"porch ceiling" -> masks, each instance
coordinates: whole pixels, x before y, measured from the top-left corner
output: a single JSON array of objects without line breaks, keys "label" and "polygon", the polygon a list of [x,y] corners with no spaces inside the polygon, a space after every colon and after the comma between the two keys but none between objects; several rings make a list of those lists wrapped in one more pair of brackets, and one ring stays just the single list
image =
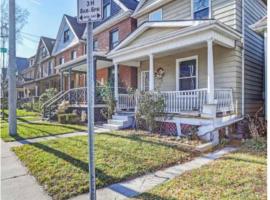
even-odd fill
[{"label": "porch ceiling", "polygon": [[173,22],[148,22],[140,27],[132,34],[127,38],[117,47],[106,56],[111,59],[116,63],[121,63],[129,61],[136,61],[141,60],[147,57],[151,54],[157,55],[160,54],[165,54],[169,52],[173,52],[175,50],[198,48],[205,45],[207,41],[211,39],[216,43],[225,47],[230,48],[234,48],[236,40],[241,40],[241,35],[231,28],[214,20],[206,20],[202,21],[195,21]]}]

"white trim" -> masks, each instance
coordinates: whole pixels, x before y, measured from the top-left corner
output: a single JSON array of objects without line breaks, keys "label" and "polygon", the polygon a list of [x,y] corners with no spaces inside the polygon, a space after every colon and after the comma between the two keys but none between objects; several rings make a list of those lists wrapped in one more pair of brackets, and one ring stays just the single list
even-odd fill
[{"label": "white trim", "polygon": [[[163,21],[163,8],[159,8],[161,9],[158,9],[154,11],[152,11],[152,12],[148,14],[148,21]],[[159,20],[150,20],[150,16],[156,13],[156,12],[160,12],[161,10],[161,19]]]},{"label": "white trim", "polygon": [[[199,69],[198,60],[198,55],[194,55],[194,56],[185,57],[177,59],[176,60],[176,91],[179,91],[180,87],[179,80],[180,78],[179,77],[180,73],[179,68],[180,67],[179,64],[180,63],[184,61],[195,60],[196,60],[196,77],[195,75],[196,81],[196,89],[198,89],[198,67]],[[193,78],[195,77],[191,77],[189,78]]]},{"label": "white trim", "polygon": [[117,0],[113,0],[122,10],[127,11],[129,10],[121,1]]}]

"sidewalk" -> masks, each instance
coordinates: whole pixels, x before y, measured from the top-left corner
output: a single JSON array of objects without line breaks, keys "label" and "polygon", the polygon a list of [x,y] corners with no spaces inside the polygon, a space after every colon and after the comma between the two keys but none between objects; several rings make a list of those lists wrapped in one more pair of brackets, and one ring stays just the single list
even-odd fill
[{"label": "sidewalk", "polygon": [[15,154],[11,151],[8,145],[1,140],[1,199],[6,200],[19,200],[23,199],[28,200],[47,200],[51,199],[42,189],[42,187],[38,185],[34,178],[27,173],[27,169],[23,166],[17,158]]}]

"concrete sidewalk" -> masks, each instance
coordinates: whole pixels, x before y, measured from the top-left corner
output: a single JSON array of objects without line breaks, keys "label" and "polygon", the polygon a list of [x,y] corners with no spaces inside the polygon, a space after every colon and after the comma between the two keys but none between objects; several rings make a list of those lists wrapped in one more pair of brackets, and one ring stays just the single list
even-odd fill
[{"label": "concrete sidewalk", "polygon": [[17,158],[15,154],[12,152],[7,144],[1,141],[1,199],[6,200],[23,200],[21,199],[30,200],[47,200],[51,199],[43,190],[38,184],[33,177],[28,174],[26,169]]}]

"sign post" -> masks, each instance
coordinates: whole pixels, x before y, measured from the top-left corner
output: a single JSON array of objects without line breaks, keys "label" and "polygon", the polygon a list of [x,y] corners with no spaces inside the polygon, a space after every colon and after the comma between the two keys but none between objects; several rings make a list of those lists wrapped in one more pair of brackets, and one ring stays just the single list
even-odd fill
[{"label": "sign post", "polygon": [[102,4],[102,0],[77,0],[78,12],[77,17],[78,23],[87,23],[87,84],[88,110],[87,108],[88,114],[88,134],[89,156],[89,172],[90,176],[89,185],[89,200],[96,200],[96,191],[95,174],[94,151],[94,109],[95,95],[94,97],[95,91],[94,69],[93,48],[93,22],[102,20],[102,12],[103,8]]}]

